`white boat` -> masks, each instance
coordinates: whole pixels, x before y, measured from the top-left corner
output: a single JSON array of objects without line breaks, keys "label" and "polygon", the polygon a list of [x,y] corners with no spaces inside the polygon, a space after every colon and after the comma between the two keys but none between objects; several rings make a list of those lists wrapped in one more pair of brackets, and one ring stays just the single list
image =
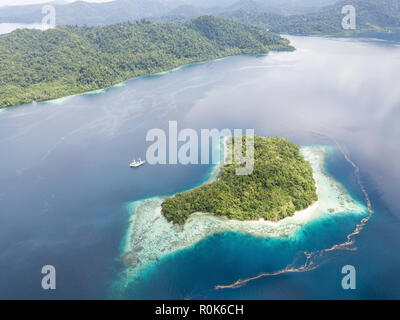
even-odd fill
[{"label": "white boat", "polygon": [[143,160],[142,161],[139,157],[139,160],[136,160],[132,161],[132,163],[130,165],[131,168],[136,168],[141,166],[145,164],[147,162]]}]

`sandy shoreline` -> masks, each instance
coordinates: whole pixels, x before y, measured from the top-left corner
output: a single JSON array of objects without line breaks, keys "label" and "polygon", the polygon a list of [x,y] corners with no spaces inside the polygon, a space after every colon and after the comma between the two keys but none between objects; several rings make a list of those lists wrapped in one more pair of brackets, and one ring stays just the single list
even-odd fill
[{"label": "sandy shoreline", "polygon": [[[310,161],[316,183],[319,200],[307,209],[297,212],[293,215],[277,222],[263,221],[240,221],[230,220],[207,213],[198,213],[191,216],[184,226],[172,225],[161,215],[161,204],[166,197],[158,197],[137,201],[129,205],[132,214],[123,252],[123,262],[126,269],[121,281],[127,283],[139,276],[140,272],[169,254],[188,248],[211,235],[226,232],[238,232],[254,236],[271,238],[292,236],[301,227],[323,215],[330,214],[356,213],[361,214],[365,211],[365,207],[353,200],[342,185],[326,173],[324,169],[324,160],[328,149],[324,147],[303,147],[300,152],[306,160]],[[205,183],[210,183],[217,178],[219,170],[218,165],[213,168],[209,178]]]}]

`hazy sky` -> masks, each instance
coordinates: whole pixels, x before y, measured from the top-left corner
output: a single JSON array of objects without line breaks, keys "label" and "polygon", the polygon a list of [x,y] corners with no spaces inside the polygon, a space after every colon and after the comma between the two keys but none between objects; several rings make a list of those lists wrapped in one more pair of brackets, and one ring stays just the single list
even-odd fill
[{"label": "hazy sky", "polygon": [[[0,6],[4,6],[19,5],[36,4],[52,2],[52,0],[0,0]],[[108,2],[113,0],[85,0],[83,1],[90,2]],[[77,0],[75,0],[63,0],[66,2],[73,2]]]}]

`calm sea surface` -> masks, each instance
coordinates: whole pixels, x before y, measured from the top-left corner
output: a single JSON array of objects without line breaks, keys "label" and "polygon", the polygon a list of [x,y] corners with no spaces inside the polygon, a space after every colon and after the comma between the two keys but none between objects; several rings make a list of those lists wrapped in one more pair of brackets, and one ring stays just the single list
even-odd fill
[{"label": "calm sea surface", "polygon": [[[282,136],[302,145],[333,143],[322,134],[336,139],[360,167],[362,180],[370,196],[375,214],[356,240],[357,251],[336,253],[328,257],[321,267],[314,271],[263,278],[238,289],[214,291],[215,286],[283,268],[306,250],[324,249],[343,241],[360,220],[360,216],[345,215],[317,220],[303,228],[293,237],[285,239],[261,239],[235,233],[229,233],[212,236],[191,248],[161,259],[157,265],[143,274],[141,281],[132,283],[125,294],[125,298],[196,298],[311,299],[400,298],[400,280],[396,273],[400,267],[400,200],[399,196],[400,184],[400,46],[390,42],[290,37],[298,51],[291,53],[274,53],[262,57],[241,56],[185,67],[168,74],[131,80],[121,86],[108,89],[105,93],[76,96],[66,100],[10,108],[0,113],[0,298],[96,298],[112,298],[110,288],[114,286],[123,267],[120,260],[121,244],[128,228],[129,214],[125,207],[133,201],[155,196],[171,194],[193,187],[206,179],[211,166],[145,166],[133,171],[127,166],[134,157],[144,156],[148,145],[145,140],[146,132],[153,128],[167,129],[169,120],[177,120],[179,128],[207,129],[216,128],[254,128],[257,134],[264,136]],[[325,165],[330,174],[342,183],[356,200],[365,202],[352,168],[339,151],[328,157]],[[57,269],[57,290],[50,292],[41,290],[41,267],[50,264]],[[341,267],[350,264],[357,269],[357,290],[349,292],[341,288]]]}]

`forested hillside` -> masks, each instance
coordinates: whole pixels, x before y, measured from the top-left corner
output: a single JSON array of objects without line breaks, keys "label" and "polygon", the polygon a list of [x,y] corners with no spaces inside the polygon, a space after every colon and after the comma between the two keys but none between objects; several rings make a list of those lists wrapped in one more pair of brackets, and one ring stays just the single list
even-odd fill
[{"label": "forested hillside", "polygon": [[[63,3],[59,1],[54,2],[49,0],[47,4],[55,7],[57,24],[68,25],[94,25],[120,23],[139,19],[165,15],[176,6],[170,6],[166,0],[118,0],[102,3],[79,1],[68,3]],[[43,4],[22,5],[0,7],[0,22],[35,23],[40,23],[44,15],[42,12]]]},{"label": "forested hillside", "polygon": [[[217,15],[218,13],[240,9],[253,9],[265,12],[279,13],[283,15],[294,14],[301,14],[314,11],[321,7],[334,3],[336,0],[201,0],[115,0],[103,3],[98,3],[79,1],[68,3],[61,1],[56,1],[48,0],[48,4],[54,6],[57,14],[57,24],[88,25],[110,24],[135,20],[145,18],[158,18],[168,16],[183,16],[192,18],[204,15]],[[0,2],[0,22],[39,23],[43,17],[42,10],[43,4],[17,6],[8,6],[2,7]]]},{"label": "forested hillside", "polygon": [[[260,10],[250,10],[240,9],[223,13],[221,16],[232,19],[266,28],[273,32],[301,35],[368,35],[369,32],[373,35],[382,35],[400,32],[400,0],[353,0],[350,4],[347,0],[342,0],[333,5],[327,6],[312,13],[297,15],[285,16],[274,14]],[[342,7],[351,4],[356,8],[356,17],[357,25],[355,30],[344,30],[342,27],[342,20],[344,16],[342,13]]]},{"label": "forested hillside", "polygon": [[260,28],[220,18],[207,16],[198,18],[186,23],[173,23],[161,24],[145,21],[93,27],[61,26],[47,31],[31,30],[18,30],[0,37],[0,107],[4,107],[61,97],[107,87],[133,77],[152,74],[172,69],[181,65],[240,54],[265,54],[272,50],[293,50],[289,41]]},{"label": "forested hillside", "polygon": [[[396,40],[400,40],[400,0],[354,0],[349,3],[347,0],[339,0],[333,4],[321,6],[325,2],[321,2],[320,5],[315,5],[313,10],[307,10],[307,13],[299,12],[302,10],[290,11],[292,14],[281,14],[285,11],[272,10],[271,6],[263,5],[260,1],[244,0],[228,8],[213,10],[208,9],[209,14],[250,24],[270,30],[271,32],[298,35],[356,36],[369,36]],[[344,17],[342,13],[342,8],[350,4],[356,8],[356,17],[357,25],[355,30],[345,30],[342,26],[342,21]],[[188,17],[192,17],[197,14],[198,9],[186,7],[185,10],[175,10],[174,15],[167,17],[163,17],[164,21],[181,21]]]}]

